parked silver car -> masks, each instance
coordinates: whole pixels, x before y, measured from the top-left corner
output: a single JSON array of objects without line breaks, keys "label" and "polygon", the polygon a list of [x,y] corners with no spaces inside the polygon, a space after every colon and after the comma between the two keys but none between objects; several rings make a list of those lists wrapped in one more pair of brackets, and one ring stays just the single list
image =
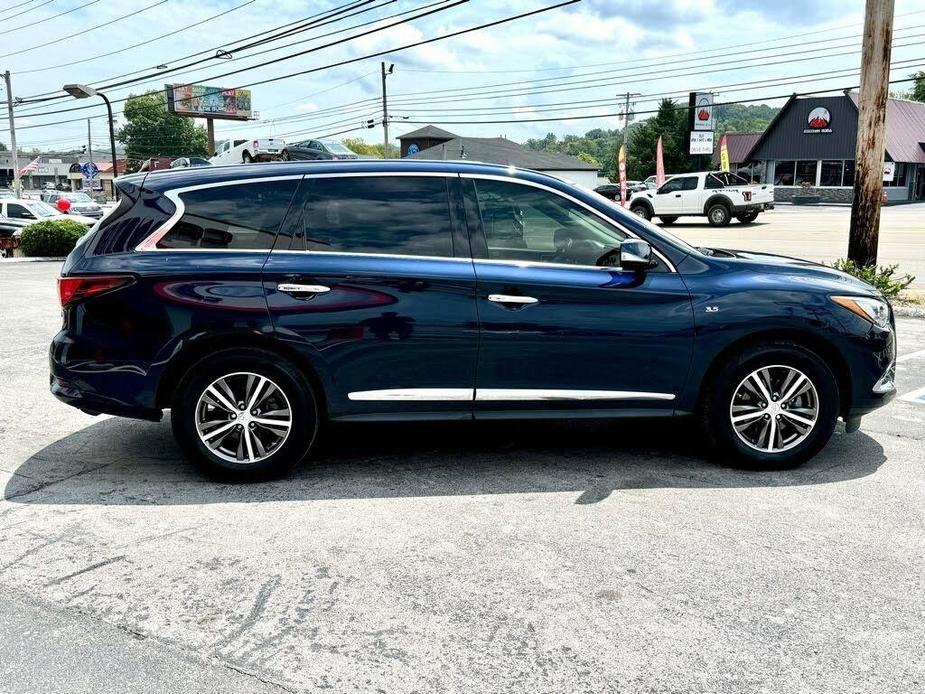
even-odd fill
[{"label": "parked silver car", "polygon": [[38,200],[1,198],[0,203],[0,236],[18,235],[23,228],[38,221],[66,218],[84,224],[89,227],[96,223],[96,219],[90,217],[74,214],[65,215],[55,208],[45,202]]},{"label": "parked silver car", "polygon": [[64,199],[68,200],[71,204],[67,214],[72,215],[78,215],[98,219],[102,218],[104,211],[102,207],[91,198],[88,194],[80,192],[67,192],[49,191],[43,199],[49,204],[55,206],[59,200]]}]

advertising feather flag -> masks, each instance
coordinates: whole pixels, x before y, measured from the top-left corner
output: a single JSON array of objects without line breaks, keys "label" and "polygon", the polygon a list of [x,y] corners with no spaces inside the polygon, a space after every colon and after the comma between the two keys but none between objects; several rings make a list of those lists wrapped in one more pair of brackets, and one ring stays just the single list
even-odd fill
[{"label": "advertising feather flag", "polygon": [[728,172],[730,171],[730,164],[727,140],[727,136],[724,134],[721,140],[720,147],[720,153],[721,171]]},{"label": "advertising feather flag", "polygon": [[658,137],[656,151],[656,186],[661,186],[665,181],[665,176],[663,154],[663,147],[662,136]]},{"label": "advertising feather flag", "polygon": [[620,205],[626,206],[627,194],[626,163],[626,154],[625,145],[621,145],[619,150],[618,157],[619,182],[620,188]]}]

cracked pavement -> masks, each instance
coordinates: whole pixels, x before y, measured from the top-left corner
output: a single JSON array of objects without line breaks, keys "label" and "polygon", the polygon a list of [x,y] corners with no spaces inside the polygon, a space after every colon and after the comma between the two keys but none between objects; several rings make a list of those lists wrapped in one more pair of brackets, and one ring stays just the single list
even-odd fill
[{"label": "cracked pavement", "polygon": [[[0,631],[0,692],[240,692],[364,691],[521,692],[544,691],[700,692],[908,692],[925,687],[925,472],[925,403],[899,400],[864,420],[859,434],[838,433],[820,457],[794,472],[750,473],[718,465],[702,452],[697,431],[685,423],[506,423],[336,427],[328,431],[317,457],[286,480],[248,486],[218,484],[199,477],[180,457],[166,424],[87,416],[54,400],[47,391],[46,345],[60,324],[54,285],[57,263],[0,264]],[[900,319],[898,380],[901,394],[925,387],[925,320]]]}]

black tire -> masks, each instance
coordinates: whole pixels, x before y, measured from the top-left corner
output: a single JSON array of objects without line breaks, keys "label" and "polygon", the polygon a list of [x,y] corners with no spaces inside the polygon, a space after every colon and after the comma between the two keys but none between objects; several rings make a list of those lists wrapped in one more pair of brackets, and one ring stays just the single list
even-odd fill
[{"label": "black tire", "polygon": [[731,212],[729,206],[723,203],[713,203],[707,210],[707,216],[710,226],[722,227],[726,226],[730,223],[731,217]]},{"label": "black tire", "polygon": [[[836,379],[824,360],[811,350],[796,343],[780,341],[750,347],[728,359],[706,385],[699,411],[701,425],[721,461],[752,469],[767,470],[788,469],[799,465],[812,458],[827,444],[834,430],[840,407],[839,391]],[[764,452],[746,443],[736,431],[732,421],[734,401],[740,384],[757,370],[766,367],[774,367],[770,373],[783,373],[782,366],[796,369],[812,383],[817,399],[817,418],[805,438],[785,450],[774,452]],[[763,419],[771,420],[768,414],[754,420],[752,435],[764,426]],[[786,427],[788,434],[797,430],[785,422]],[[787,415],[773,415],[778,421]],[[771,393],[779,396],[784,393]]]},{"label": "black tire", "polygon": [[[245,482],[279,477],[286,474],[307,455],[317,436],[319,425],[318,395],[303,371],[287,359],[271,351],[252,348],[231,348],[208,355],[193,365],[177,386],[172,403],[171,422],[174,435],[184,455],[208,476],[226,481]],[[217,452],[201,441],[197,424],[202,407],[207,407],[218,416],[223,416],[226,410],[199,403],[206,390],[219,379],[230,376],[240,382],[242,372],[267,378],[278,390],[280,394],[265,386],[265,390],[271,393],[264,402],[277,413],[287,403],[292,426],[270,428],[270,434],[257,423],[254,438],[261,432],[266,446],[266,456],[254,462],[235,462],[222,457],[222,451]],[[227,449],[235,447],[238,441],[243,449],[243,439],[238,431],[245,425],[234,425],[219,445]],[[273,432],[280,430],[287,432],[284,439],[273,448]],[[252,449],[257,450],[257,442],[253,439]],[[230,424],[236,415],[224,420]],[[242,419],[249,414],[241,411]],[[230,403],[239,407],[241,403]]]},{"label": "black tire", "polygon": [[650,221],[652,217],[652,213],[648,206],[643,204],[638,204],[631,207],[630,210],[632,213],[648,221]]},{"label": "black tire", "polygon": [[660,216],[660,219],[663,225],[672,225],[677,222],[678,218],[677,216]]},{"label": "black tire", "polygon": [[254,161],[252,156],[251,156],[249,152],[245,151],[242,156],[242,163],[251,163]]},{"label": "black tire", "polygon": [[745,224],[753,222],[758,217],[759,211],[750,211],[737,215],[736,214],[736,219],[741,223]]}]

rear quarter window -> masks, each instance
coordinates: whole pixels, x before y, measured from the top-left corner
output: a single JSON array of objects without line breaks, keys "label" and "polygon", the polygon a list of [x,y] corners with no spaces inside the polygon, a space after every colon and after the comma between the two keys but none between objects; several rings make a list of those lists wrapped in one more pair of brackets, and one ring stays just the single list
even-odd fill
[{"label": "rear quarter window", "polygon": [[183,215],[157,244],[158,249],[270,249],[287,211],[298,184],[297,178],[292,180],[259,182],[224,185],[188,191],[178,194],[184,209]]}]

